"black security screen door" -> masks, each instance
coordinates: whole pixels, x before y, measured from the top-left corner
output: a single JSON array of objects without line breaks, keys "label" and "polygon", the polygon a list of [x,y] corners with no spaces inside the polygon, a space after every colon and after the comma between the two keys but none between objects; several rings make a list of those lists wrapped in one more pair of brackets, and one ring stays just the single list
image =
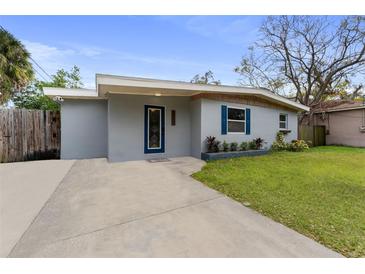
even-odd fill
[{"label": "black security screen door", "polygon": [[145,105],[145,125],[144,132],[145,130],[144,145],[144,153],[164,153],[165,143],[165,108],[160,106],[155,106]]},{"label": "black security screen door", "polygon": [[160,148],[161,146],[161,109],[148,108],[148,116],[149,120],[148,127],[148,149],[153,149]]}]

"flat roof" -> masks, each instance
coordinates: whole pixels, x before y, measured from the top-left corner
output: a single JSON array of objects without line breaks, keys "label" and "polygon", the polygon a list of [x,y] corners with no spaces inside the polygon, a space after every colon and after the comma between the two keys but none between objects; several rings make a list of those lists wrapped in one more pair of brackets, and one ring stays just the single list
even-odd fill
[{"label": "flat roof", "polygon": [[97,99],[98,97],[97,91],[95,89],[75,88],[64,88],[48,87],[44,87],[43,90],[45,95],[52,97],[60,96],[66,98],[73,98],[77,99],[78,98],[82,99],[86,99],[90,98]]},{"label": "flat roof", "polygon": [[309,111],[309,107],[303,105],[276,94],[268,90],[259,88],[246,87],[222,85],[202,84],[197,84],[188,82],[134,77],[111,75],[98,73],[95,78],[96,82],[96,90],[86,89],[73,89],[51,88],[44,88],[44,93],[49,96],[61,96],[66,98],[85,99],[89,98],[100,99],[107,98],[109,94],[123,94],[146,95],[151,95],[158,94],[162,96],[191,96],[203,93],[217,93],[226,94],[251,95],[265,98],[270,101],[276,102],[299,111]]}]

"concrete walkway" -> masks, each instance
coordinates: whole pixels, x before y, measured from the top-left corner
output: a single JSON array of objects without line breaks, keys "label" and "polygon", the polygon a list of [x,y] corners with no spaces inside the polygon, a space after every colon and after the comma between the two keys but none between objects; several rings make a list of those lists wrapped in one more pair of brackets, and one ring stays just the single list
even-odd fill
[{"label": "concrete walkway", "polygon": [[68,161],[51,160],[47,161],[38,161],[0,164],[0,257],[6,257],[10,252],[22,235],[30,225],[46,202],[74,163],[74,161]]},{"label": "concrete walkway", "polygon": [[13,249],[8,257],[338,257],[338,254],[307,238],[257,213],[192,179],[189,175],[203,166],[202,161],[189,157],[182,157],[166,162],[152,163],[145,161],[136,161],[120,163],[109,163],[104,159],[82,160],[75,163],[40,212]]}]

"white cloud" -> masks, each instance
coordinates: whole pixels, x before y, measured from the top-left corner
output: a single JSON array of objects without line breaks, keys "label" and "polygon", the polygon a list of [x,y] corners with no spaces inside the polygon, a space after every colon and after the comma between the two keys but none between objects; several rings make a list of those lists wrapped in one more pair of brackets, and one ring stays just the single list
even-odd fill
[{"label": "white cloud", "polygon": [[71,49],[62,49],[37,42],[33,42],[25,40],[22,40],[23,43],[27,49],[31,54],[32,58],[33,58],[39,61],[47,60],[54,58],[58,58],[68,56],[75,54],[75,51]]},{"label": "white cloud", "polygon": [[217,38],[226,42],[234,44],[246,44],[251,42],[257,35],[258,27],[252,24],[252,18],[248,17],[242,17],[232,20],[230,18],[213,16],[195,16],[186,21],[186,28],[190,31],[205,37],[213,38]]},{"label": "white cloud", "polygon": [[80,49],[79,50],[80,55],[83,55],[88,57],[92,57],[100,55],[102,53],[99,49],[95,48],[89,48],[85,47]]}]

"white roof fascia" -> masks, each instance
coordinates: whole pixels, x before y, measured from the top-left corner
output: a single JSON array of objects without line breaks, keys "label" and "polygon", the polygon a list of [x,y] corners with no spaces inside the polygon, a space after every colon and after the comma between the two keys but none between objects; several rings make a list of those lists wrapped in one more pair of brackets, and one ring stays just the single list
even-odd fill
[{"label": "white roof fascia", "polygon": [[64,88],[48,87],[44,87],[43,90],[45,95],[52,97],[58,96],[66,98],[93,98],[98,99],[98,95],[96,90],[94,89],[74,88]]}]

